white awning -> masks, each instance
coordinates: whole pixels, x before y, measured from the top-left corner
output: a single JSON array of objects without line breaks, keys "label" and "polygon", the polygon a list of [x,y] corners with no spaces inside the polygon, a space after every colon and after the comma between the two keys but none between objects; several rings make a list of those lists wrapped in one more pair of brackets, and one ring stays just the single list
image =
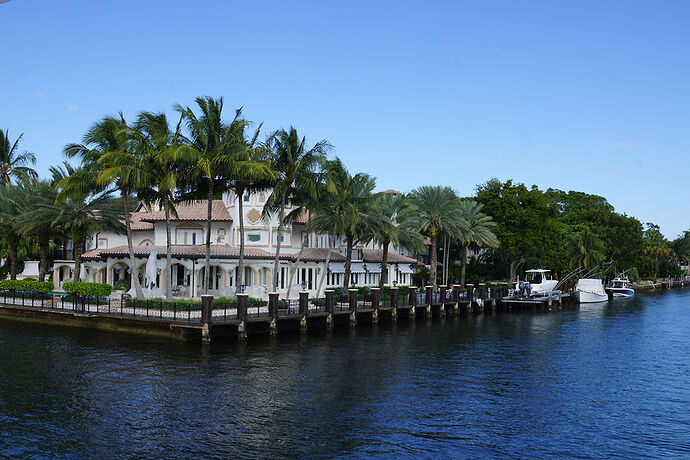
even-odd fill
[{"label": "white awning", "polygon": [[351,273],[365,273],[363,263],[351,263]]},{"label": "white awning", "polygon": [[399,273],[401,273],[405,274],[405,273],[409,274],[414,273],[414,271],[409,264],[399,264],[398,267]]},{"label": "white awning", "polygon": [[370,263],[366,264],[367,271],[370,273],[375,273],[373,274],[381,273],[381,268],[380,264],[376,263]]},{"label": "white awning", "polygon": [[336,263],[333,262],[329,263],[329,270],[333,273],[344,273],[345,271],[344,263]]}]

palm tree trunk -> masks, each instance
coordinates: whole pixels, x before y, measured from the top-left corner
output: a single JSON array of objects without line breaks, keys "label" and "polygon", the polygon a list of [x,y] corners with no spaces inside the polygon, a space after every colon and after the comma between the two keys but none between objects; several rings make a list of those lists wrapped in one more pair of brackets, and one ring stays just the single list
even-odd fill
[{"label": "palm tree trunk", "polygon": [[[165,297],[168,302],[172,300],[172,274],[171,270],[172,262],[171,235],[170,220],[170,204],[167,198],[164,201],[164,207],[166,227],[166,264]],[[194,286],[190,286],[190,290],[193,290]]]},{"label": "palm tree trunk", "polygon": [[379,283],[379,287],[382,291],[383,289],[387,272],[388,248],[390,242],[388,239],[384,239],[383,243],[382,254],[381,271]]},{"label": "palm tree trunk", "polygon": [[353,236],[348,234],[346,237],[346,257],[344,271],[345,271],[344,276],[344,280],[343,287],[347,290],[349,286],[349,281],[351,273],[351,264],[353,244]]},{"label": "palm tree trunk", "polygon": [[45,281],[45,278],[47,273],[49,242],[47,239],[43,239],[39,244],[39,281],[41,282]]},{"label": "palm tree trunk", "polygon": [[136,268],[136,264],[133,247],[133,238],[131,226],[131,216],[129,211],[128,198],[129,200],[128,193],[122,192],[125,222],[126,226],[128,249],[130,261],[130,273],[131,285],[135,290],[135,294],[137,298],[143,298],[144,296],[141,286],[139,282],[138,271]]},{"label": "palm tree trunk", "polygon": [[[327,240],[327,248],[328,250],[325,263],[325,268],[322,273],[317,291],[317,298],[319,298],[323,290],[324,286],[324,282],[328,272],[330,260],[333,248],[328,247],[329,245]],[[337,228],[334,224],[333,232],[334,242],[334,246],[336,239],[336,232]],[[326,238],[328,239],[329,234]]]},{"label": "palm tree trunk", "polygon": [[436,287],[437,253],[437,235],[433,232],[431,238],[431,257],[430,264],[431,262],[430,271],[430,285]]},{"label": "palm tree trunk", "polygon": [[285,216],[286,190],[283,190],[281,197],[281,205],[279,213],[279,219],[277,239],[275,258],[274,263],[274,267],[273,282],[272,291],[275,292],[277,288],[278,280],[278,272],[280,264],[280,259],[279,261],[281,246],[281,239],[283,227],[283,223]]},{"label": "palm tree trunk", "polygon": [[72,281],[78,282],[81,281],[81,265],[82,261],[83,245],[85,241],[85,238],[78,236],[80,237],[73,238],[74,267]]},{"label": "palm tree trunk", "polygon": [[[304,238],[301,238],[300,250],[297,257],[296,261],[291,268],[289,278],[287,291],[286,298],[290,299],[289,298],[294,275],[297,269],[298,264],[300,263],[304,248],[305,247],[304,242]],[[308,235],[309,231],[311,222],[311,215],[310,213],[306,227]],[[318,289],[317,292],[318,294]]]},{"label": "palm tree trunk", "polygon": [[10,280],[16,280],[17,272],[17,266],[18,252],[17,245],[13,244],[10,249],[10,262],[9,266],[10,270]]},{"label": "palm tree trunk", "polygon": [[210,255],[211,233],[212,212],[213,196],[213,180],[209,180],[208,189],[207,223],[205,255],[205,264],[203,286],[204,284],[204,294],[208,294],[210,271]]},{"label": "palm tree trunk", "polygon": [[244,254],[245,250],[244,233],[243,206],[243,198],[244,190],[240,189],[237,193],[238,203],[239,225],[240,232],[239,239],[240,237],[239,256],[236,283],[236,293],[240,292],[240,288],[243,283],[244,285]]},{"label": "palm tree trunk", "polygon": [[461,258],[462,258],[461,265],[461,285],[464,289],[465,285],[466,272],[467,250],[467,243],[462,243],[462,247]]}]

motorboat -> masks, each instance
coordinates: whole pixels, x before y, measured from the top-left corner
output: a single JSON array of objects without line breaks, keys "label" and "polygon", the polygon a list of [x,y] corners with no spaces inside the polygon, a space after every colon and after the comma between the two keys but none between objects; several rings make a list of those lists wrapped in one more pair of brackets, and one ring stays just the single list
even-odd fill
[{"label": "motorboat", "polygon": [[608,301],[608,295],[604,288],[602,280],[595,278],[580,278],[575,287],[575,293],[576,301],[580,303],[592,303]]},{"label": "motorboat", "polygon": [[611,281],[609,285],[606,289],[607,292],[611,294],[612,297],[617,298],[624,298],[633,297],[635,293],[634,289],[632,288],[632,284],[627,277],[619,275]]},{"label": "motorboat", "polygon": [[526,282],[520,283],[519,287],[522,296],[533,297],[537,297],[546,295],[551,292],[554,291],[558,284],[558,280],[551,279],[550,270],[540,269],[531,269],[526,271]]}]

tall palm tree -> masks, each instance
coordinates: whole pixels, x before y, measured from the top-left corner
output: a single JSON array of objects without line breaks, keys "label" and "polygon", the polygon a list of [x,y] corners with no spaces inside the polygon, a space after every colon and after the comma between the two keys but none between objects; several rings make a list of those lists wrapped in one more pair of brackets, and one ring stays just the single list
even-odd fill
[{"label": "tall palm tree", "polygon": [[7,184],[1,186],[0,201],[0,253],[7,258],[9,269],[10,279],[15,280],[18,272],[18,263],[26,254],[31,243],[21,230],[19,219],[21,212],[21,207],[27,198],[20,185]]},{"label": "tall palm tree", "polygon": [[244,284],[244,256],[245,252],[244,229],[244,194],[266,189],[273,183],[275,175],[270,165],[270,158],[266,147],[256,142],[260,133],[261,125],[257,128],[252,136],[248,137],[246,133],[246,125],[240,126],[227,136],[235,138],[230,154],[223,158],[221,175],[227,179],[224,186],[233,191],[237,200],[238,210],[240,247],[237,271],[237,285]]},{"label": "tall palm tree", "polygon": [[272,290],[276,291],[278,283],[279,267],[279,261],[285,217],[286,204],[294,193],[296,183],[316,170],[325,159],[330,145],[327,141],[323,140],[314,145],[311,149],[307,149],[305,137],[299,137],[296,128],[292,127],[288,131],[281,130],[274,133],[270,138],[268,143],[272,154],[272,164],[276,174],[276,179],[273,187],[273,191],[266,205],[265,211],[278,211],[278,226],[272,286]]},{"label": "tall palm tree", "polygon": [[117,117],[107,116],[90,128],[85,135],[82,144],[70,144],[66,146],[65,153],[69,158],[80,157],[84,167],[95,170],[98,175],[96,182],[96,186],[106,190],[112,183],[121,194],[129,255],[131,285],[135,291],[136,297],[143,298],[143,293],[136,268],[136,262],[134,257],[133,240],[131,225],[131,207],[129,199],[135,193],[138,185],[136,181],[137,172],[129,168],[119,168],[119,164],[106,161],[102,158],[108,153],[121,154],[105,157],[111,161],[115,158],[136,157],[137,153],[133,150],[132,145],[127,136],[129,127],[122,114]]},{"label": "tall palm tree", "polygon": [[578,270],[594,268],[602,262],[605,258],[603,242],[599,239],[598,235],[585,226],[581,226],[580,230],[572,232],[568,235],[565,241],[565,247],[571,259],[571,265],[576,266]]},{"label": "tall palm tree", "polygon": [[[325,163],[325,183],[326,193],[323,199],[323,208],[312,218],[313,229],[330,232],[334,235],[344,235],[346,242],[345,270],[343,287],[347,289],[351,272],[352,252],[356,240],[362,236],[364,228],[378,224],[384,225],[384,220],[378,213],[377,203],[373,191],[375,184],[374,178],[364,173],[359,173],[353,176],[347,170],[339,158]],[[326,275],[327,269],[322,272],[317,295],[321,293]],[[326,267],[330,260],[331,251],[327,252]]]},{"label": "tall palm tree", "polygon": [[380,193],[375,196],[379,207],[378,213],[384,220],[383,225],[367,226],[362,237],[363,242],[367,243],[373,241],[382,247],[381,274],[378,287],[382,290],[386,279],[389,246],[392,244],[398,247],[405,247],[411,249],[419,249],[423,247],[423,238],[413,225],[412,217],[408,210],[407,196],[397,193]]},{"label": "tall palm tree", "polygon": [[61,233],[61,229],[55,223],[57,216],[57,209],[55,203],[57,196],[56,184],[51,182],[30,180],[25,182],[23,189],[24,196],[21,200],[18,221],[21,232],[33,239],[38,246],[39,258],[39,281],[44,281],[48,270],[48,259],[50,246],[54,241],[56,236]]},{"label": "tall palm tree", "polygon": [[450,187],[436,186],[421,186],[413,191],[410,196],[410,204],[414,221],[418,230],[426,234],[431,240],[430,282],[434,287],[436,284],[437,246],[439,235],[443,232],[454,233],[462,224],[459,214],[459,200],[456,194]]},{"label": "tall palm tree", "polygon": [[467,249],[470,244],[485,245],[492,247],[497,247],[499,243],[497,236],[493,233],[492,229],[496,224],[491,217],[482,212],[483,204],[477,202],[471,199],[465,199],[460,201],[459,206],[459,216],[461,219],[461,224],[457,230],[458,239],[461,245],[461,286],[465,286],[466,265],[467,257]]},{"label": "tall palm tree", "polygon": [[0,186],[4,186],[10,184],[13,179],[37,179],[37,172],[30,166],[36,163],[35,155],[30,152],[19,152],[19,143],[23,135],[22,133],[14,142],[10,141],[8,130],[0,130]]},{"label": "tall palm tree", "polygon": [[[178,105],[177,109],[182,115],[187,127],[188,134],[176,152],[178,159],[183,157],[192,165],[191,174],[194,179],[188,183],[193,184],[188,196],[195,197],[202,195],[202,188],[207,202],[206,232],[205,251],[204,292],[208,291],[210,271],[210,257],[212,206],[214,198],[221,195],[228,187],[228,179],[222,175],[224,165],[232,161],[232,156],[244,148],[243,137],[238,134],[243,133],[248,122],[242,118],[242,108],[236,109],[234,118],[228,126],[222,122],[223,98],[216,99],[209,97],[199,97],[195,100],[201,114],[197,116],[191,108]],[[194,187],[193,183],[200,183],[201,187]]]},{"label": "tall palm tree", "polygon": [[60,225],[70,232],[73,243],[74,263],[73,280],[78,282],[81,278],[81,271],[82,257],[85,247],[86,239],[89,233],[98,230],[111,230],[120,231],[122,226],[120,209],[116,209],[110,196],[111,190],[98,192],[99,188],[96,184],[97,176],[94,171],[81,167],[76,168],[65,162],[62,167],[51,167],[51,171],[57,192],[53,225]]}]

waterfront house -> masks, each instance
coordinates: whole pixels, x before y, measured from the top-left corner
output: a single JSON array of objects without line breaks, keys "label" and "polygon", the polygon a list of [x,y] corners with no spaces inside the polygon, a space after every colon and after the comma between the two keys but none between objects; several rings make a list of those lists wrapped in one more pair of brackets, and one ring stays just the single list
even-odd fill
[{"label": "waterfront house", "polygon": [[[245,254],[244,273],[238,274],[239,240],[239,208],[235,194],[227,191],[221,199],[213,201],[211,231],[211,259],[209,294],[217,296],[233,296],[239,287],[251,296],[266,298],[271,289],[278,224],[277,215],[262,219],[262,211],[270,192],[259,192],[243,195]],[[326,271],[326,287],[342,287],[344,272],[344,238],[315,232],[306,232],[307,216],[302,214],[291,224],[287,224],[282,234],[278,290],[283,296],[287,293],[291,267],[297,268],[292,283],[291,298],[304,288],[315,296],[322,272]],[[207,205],[206,200],[176,205],[176,216],[171,216],[172,264],[171,268],[173,296],[181,298],[194,298],[203,294]],[[117,288],[123,286],[129,278],[129,259],[126,235],[109,232],[99,232],[89,235],[82,266],[82,281],[107,283]],[[166,264],[166,233],[164,212],[160,209],[146,209],[142,203],[132,215],[133,242],[137,268],[143,281],[147,262],[152,252],[157,253],[158,289],[164,289]],[[377,286],[380,279],[382,249],[373,244],[359,245],[354,248],[350,286]],[[411,284],[413,270],[418,261],[410,250],[390,246],[385,282],[401,285]],[[60,290],[65,282],[71,281],[73,265],[71,240],[54,262],[52,273],[55,288]],[[296,263],[302,241],[306,243],[300,262]],[[326,266],[326,257],[331,252],[330,263]]]}]

